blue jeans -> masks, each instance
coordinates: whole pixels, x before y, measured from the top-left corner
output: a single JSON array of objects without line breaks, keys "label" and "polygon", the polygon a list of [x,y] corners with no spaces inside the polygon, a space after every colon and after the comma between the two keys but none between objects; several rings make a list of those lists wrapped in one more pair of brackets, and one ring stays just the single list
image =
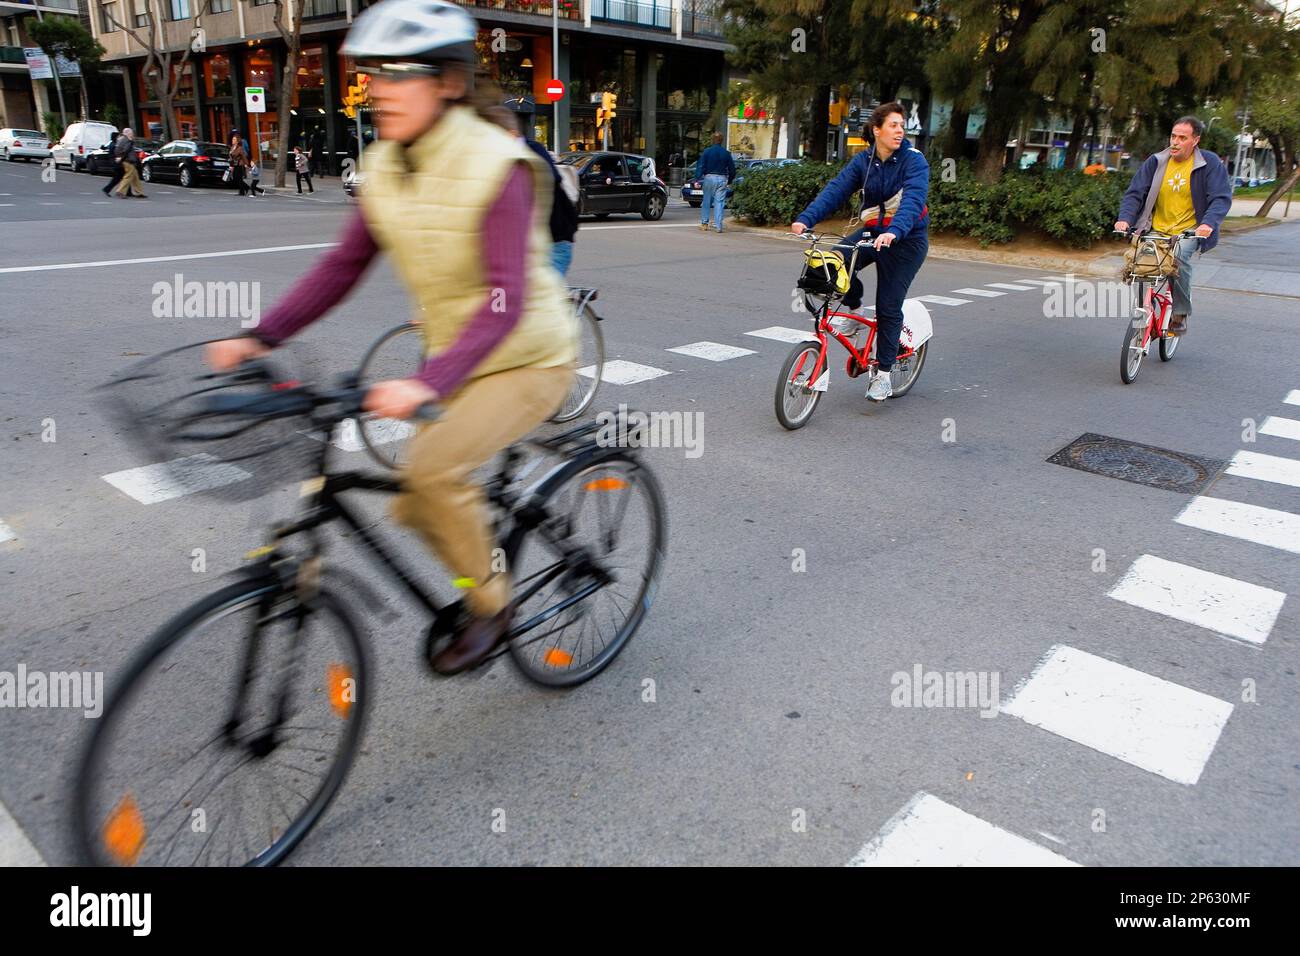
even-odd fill
[{"label": "blue jeans", "polygon": [[[855,272],[842,304],[849,309],[856,309],[862,305],[864,287],[856,272],[872,262],[876,264],[877,278],[875,319],[877,323],[876,354],[881,371],[889,371],[896,360],[903,321],[902,307],[911,283],[925,260],[928,250],[928,224],[922,224],[903,239],[896,239],[889,247],[879,250],[865,248],[858,251]],[[859,229],[847,237],[844,243],[836,246],[843,254],[846,264],[851,261],[854,244],[862,238],[866,230]]]},{"label": "blue jeans", "polygon": [[702,187],[701,224],[708,225],[710,217],[710,211],[713,210],[714,228],[721,231],[725,207],[725,199],[727,183],[727,176],[720,174],[708,174],[703,179]]},{"label": "blue jeans", "polygon": [[552,262],[554,267],[562,276],[566,276],[572,261],[574,241],[556,241],[553,243]]}]

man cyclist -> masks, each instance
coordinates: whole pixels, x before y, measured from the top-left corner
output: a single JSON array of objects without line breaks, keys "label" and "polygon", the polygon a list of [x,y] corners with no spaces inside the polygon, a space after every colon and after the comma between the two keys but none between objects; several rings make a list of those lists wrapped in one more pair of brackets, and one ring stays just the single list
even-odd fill
[{"label": "man cyclist", "polygon": [[1195,116],[1184,116],[1173,123],[1168,148],[1147,158],[1134,176],[1123,198],[1114,229],[1127,233],[1132,223],[1136,232],[1155,231],[1172,237],[1194,227],[1197,237],[1176,240],[1172,246],[1179,264],[1178,274],[1172,281],[1172,321],[1168,330],[1174,336],[1184,335],[1191,312],[1192,256],[1199,244],[1202,254],[1217,245],[1221,223],[1231,207],[1232,193],[1225,166],[1216,154],[1198,149],[1198,144],[1205,125]]},{"label": "man cyclist", "polygon": [[[877,268],[876,310],[878,370],[869,384],[866,398],[882,402],[893,394],[890,372],[897,356],[903,321],[903,304],[910,286],[928,253],[928,206],[929,166],[923,154],[905,138],[905,109],[896,101],[879,105],[870,116],[873,142],[871,152],[858,153],[797,218],[790,229],[800,235],[839,209],[855,191],[862,190],[861,217],[864,224],[837,247],[847,264],[867,229],[876,232],[870,248],[859,250],[856,265],[859,270],[874,261]],[[865,287],[855,273],[842,304],[854,312],[861,307]]]},{"label": "man cyclist", "polygon": [[559,275],[552,266],[548,229],[553,173],[525,144],[483,118],[489,98],[474,91],[476,23],[461,7],[443,0],[382,0],[358,15],[341,51],[368,74],[382,139],[367,149],[366,186],[338,244],[276,304],[250,336],[209,345],[211,363],[226,370],[277,345],[342,301],[382,250],[419,309],[426,359],[417,376],[373,384],[365,399],[366,410],[386,418],[411,418],[428,402],[439,401],[442,415],[413,436],[393,516],[419,532],[465,592],[467,618],[451,645],[434,656],[433,667],[451,675],[481,662],[509,634],[510,579],[492,568],[493,541],[485,493],[471,472],[552,415],[572,386],[578,327]]}]

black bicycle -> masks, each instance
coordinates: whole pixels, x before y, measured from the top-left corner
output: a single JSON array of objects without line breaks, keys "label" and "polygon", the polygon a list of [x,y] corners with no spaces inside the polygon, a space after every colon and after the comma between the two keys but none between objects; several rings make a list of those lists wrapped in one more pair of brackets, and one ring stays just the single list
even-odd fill
[{"label": "black bicycle", "polygon": [[[340,423],[361,419],[365,387],[354,373],[329,391],[286,380],[264,361],[250,362],[232,374],[206,373],[182,396],[139,398],[153,374],[148,359],[111,384],[134,395],[125,411],[150,447],[218,449],[181,459],[191,481],[194,467],[247,468],[257,456],[305,443],[312,476],[301,483],[303,514],[271,529],[268,542],[248,555],[253,563],[232,582],[183,611],[161,628],[118,676],[79,762],[74,805],[76,839],[88,862],[110,865],[273,865],[282,861],[317,823],[339,790],[357,752],[375,685],[366,638],[356,619],[357,606],[383,607],[367,583],[341,568],[325,566],[323,529],[340,521],[344,537],[359,541],[403,591],[433,618],[423,647],[426,662],[455,633],[464,611],[461,601],[439,602],[397,558],[368,520],[341,499],[349,491],[398,492],[398,478],[330,469],[331,437]],[[658,482],[634,449],[601,442],[594,422],[507,448],[486,487],[500,549],[492,571],[512,576],[511,637],[489,660],[506,653],[531,680],[556,688],[581,684],[607,667],[635,633],[652,603],[666,548],[665,506]],[[529,484],[524,479],[550,458],[555,462]]]}]

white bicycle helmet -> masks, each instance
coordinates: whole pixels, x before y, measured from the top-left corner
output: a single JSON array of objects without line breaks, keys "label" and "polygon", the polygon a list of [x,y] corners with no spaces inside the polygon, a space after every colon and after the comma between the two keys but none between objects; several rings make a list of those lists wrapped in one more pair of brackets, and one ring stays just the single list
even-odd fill
[{"label": "white bicycle helmet", "polygon": [[414,62],[429,64],[450,61],[473,63],[477,60],[475,48],[478,24],[461,7],[443,0],[383,0],[359,14],[347,35],[341,51],[344,55],[359,60],[384,60]]}]

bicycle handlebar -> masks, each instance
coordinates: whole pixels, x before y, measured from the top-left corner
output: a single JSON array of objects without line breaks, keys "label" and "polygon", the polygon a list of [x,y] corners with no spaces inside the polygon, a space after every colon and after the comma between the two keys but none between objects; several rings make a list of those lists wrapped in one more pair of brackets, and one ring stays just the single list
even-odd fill
[{"label": "bicycle handlebar", "polygon": [[1128,237],[1135,236],[1140,239],[1173,239],[1196,238],[1199,240],[1203,240],[1208,237],[1199,236],[1194,229],[1188,229],[1177,235],[1169,235],[1152,230],[1145,233],[1139,233],[1135,230],[1120,230],[1114,229],[1111,233]]}]

